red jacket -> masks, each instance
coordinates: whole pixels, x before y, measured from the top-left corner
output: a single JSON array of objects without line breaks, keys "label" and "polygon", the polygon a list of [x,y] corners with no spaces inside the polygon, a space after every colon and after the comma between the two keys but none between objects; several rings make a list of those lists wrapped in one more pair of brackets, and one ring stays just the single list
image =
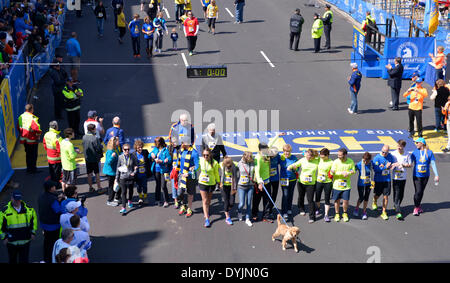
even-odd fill
[{"label": "red jacket", "polygon": [[42,132],[36,116],[29,112],[24,112],[23,114],[19,116],[18,123],[19,132],[20,136],[20,143],[23,144],[27,143],[28,144],[35,144],[39,143],[40,136]]},{"label": "red jacket", "polygon": [[59,135],[60,132],[50,128],[50,129],[44,136],[43,143],[45,151],[46,149],[48,162],[50,164],[54,164],[61,163],[61,157],[60,142],[62,139]]}]

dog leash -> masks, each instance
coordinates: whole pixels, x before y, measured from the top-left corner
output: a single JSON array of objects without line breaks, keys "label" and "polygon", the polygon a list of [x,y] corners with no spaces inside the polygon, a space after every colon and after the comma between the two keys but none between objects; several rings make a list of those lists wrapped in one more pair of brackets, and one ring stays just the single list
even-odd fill
[{"label": "dog leash", "polygon": [[285,225],[289,226],[285,220],[281,213],[278,209],[271,197],[266,188],[263,183],[263,187],[270,200],[281,217],[283,221],[285,224]]}]

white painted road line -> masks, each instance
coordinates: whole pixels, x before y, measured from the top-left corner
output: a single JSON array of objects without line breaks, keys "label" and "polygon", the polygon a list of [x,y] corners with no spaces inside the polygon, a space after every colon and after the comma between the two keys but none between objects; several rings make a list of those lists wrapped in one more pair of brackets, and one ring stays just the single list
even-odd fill
[{"label": "white painted road line", "polygon": [[183,59],[185,66],[188,67],[189,65],[186,58],[184,53],[181,53],[181,55]]},{"label": "white painted road line", "polygon": [[272,64],[272,63],[263,51],[260,51],[260,52],[262,55],[266,60],[273,69],[275,66],[276,65]]},{"label": "white painted road line", "polygon": [[167,18],[169,18],[170,20],[170,16],[168,11],[166,7],[163,8],[167,16]]},{"label": "white painted road line", "polygon": [[228,8],[225,8],[226,10],[230,15],[230,16],[234,18],[234,16]]}]

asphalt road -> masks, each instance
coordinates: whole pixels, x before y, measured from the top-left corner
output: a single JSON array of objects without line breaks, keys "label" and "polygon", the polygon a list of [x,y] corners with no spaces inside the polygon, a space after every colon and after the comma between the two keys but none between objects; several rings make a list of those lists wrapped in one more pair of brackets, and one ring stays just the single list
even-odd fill
[{"label": "asphalt road", "polygon": [[[247,1],[244,14],[244,24],[236,25],[225,7],[233,13],[233,0],[223,0],[219,3],[220,15],[215,36],[208,34],[206,24],[202,21],[195,56],[186,56],[189,65],[214,64],[228,64],[228,79],[187,79],[184,62],[180,52],[186,53],[186,43],[180,30],[179,47],[181,51],[165,51],[172,46],[169,37],[164,38],[164,52],[150,61],[144,57],[134,60],[128,33],[124,45],[119,44],[113,29],[111,8],[107,13],[109,18],[105,25],[105,37],[97,38],[94,15],[85,7],[81,20],[69,12],[65,32],[65,40],[72,30],[77,32],[82,49],[82,63],[118,63],[114,65],[81,66],[80,77],[85,94],[82,106],[82,118],[86,116],[88,110],[95,109],[105,118],[105,126],[109,127],[113,116],[120,115],[126,136],[167,135],[172,113],[180,108],[193,112],[195,102],[202,102],[204,112],[211,109],[219,110],[225,116],[225,110],[280,110],[280,130],[297,129],[405,129],[408,123],[406,105],[398,113],[387,110],[390,93],[383,79],[363,79],[359,100],[360,115],[349,115],[346,110],[350,102],[347,79],[351,71],[349,67],[353,26],[335,12],[332,35],[332,49],[319,54],[314,54],[310,30],[313,12],[323,13],[323,9],[303,6],[307,1],[269,1],[265,0]],[[404,200],[405,222],[395,220],[391,202],[388,222],[378,218],[380,212],[369,212],[369,220],[352,219],[347,223],[324,223],[321,216],[315,224],[308,224],[307,216],[295,215],[294,224],[300,228],[302,243],[298,254],[291,249],[282,252],[280,240],[274,243],[270,240],[276,224],[257,223],[251,228],[238,221],[231,227],[225,224],[220,195],[215,192],[211,210],[212,228],[204,229],[200,195],[196,195],[193,217],[189,219],[179,216],[173,206],[166,208],[151,206],[133,209],[125,217],[119,214],[119,208],[105,206],[106,196],[88,195],[87,204],[93,244],[89,256],[92,262],[302,262],[366,262],[371,256],[372,247],[379,247],[382,262],[426,262],[449,261],[450,244],[445,236],[450,232],[449,223],[450,194],[448,190],[450,162],[447,156],[439,158],[438,164],[441,180],[437,188],[429,181],[423,202],[424,214],[417,218],[412,215],[413,206],[412,197],[414,191],[412,181],[408,180]],[[28,177],[23,170],[15,173],[13,180],[20,182],[26,201],[36,208],[42,182],[47,172]],[[36,112],[44,129],[52,117],[52,98],[49,78],[45,76],[37,91]],[[299,52],[290,51],[288,47],[289,35],[288,24],[291,13],[298,6],[305,18]],[[31,249],[31,260],[41,261],[42,235],[38,236]],[[424,112],[424,126],[434,125],[433,105],[428,100]],[[139,6],[137,1],[126,4],[125,14],[128,21]],[[174,1],[166,1],[170,17],[168,23],[169,31],[173,25]],[[88,189],[85,176],[80,176],[79,192],[87,193]],[[193,7],[194,14],[203,19],[200,5],[194,0]],[[0,250],[0,262],[7,262],[6,249],[2,246]],[[350,204],[355,205],[357,191],[352,189]],[[154,198],[154,182],[149,182],[150,198]],[[262,50],[276,67],[271,67],[262,54]],[[2,203],[7,201],[9,192],[3,192]],[[409,86],[409,81],[403,81],[404,90]],[[204,129],[209,121],[201,121]],[[276,205],[282,203],[280,193]],[[61,121],[61,128],[65,128],[65,121]],[[297,198],[297,191],[294,196],[294,205]]]}]

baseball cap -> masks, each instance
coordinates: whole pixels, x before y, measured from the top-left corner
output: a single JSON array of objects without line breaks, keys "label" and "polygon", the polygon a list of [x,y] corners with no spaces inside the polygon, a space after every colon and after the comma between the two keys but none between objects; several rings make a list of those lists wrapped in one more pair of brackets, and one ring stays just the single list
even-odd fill
[{"label": "baseball cap", "polygon": [[44,184],[44,188],[47,190],[48,190],[53,187],[57,187],[56,188],[58,187],[58,183],[55,182],[51,180],[47,180]]},{"label": "baseball cap", "polygon": [[93,117],[97,116],[97,112],[95,110],[91,110],[87,112],[89,113],[87,114],[89,118],[93,118]]},{"label": "baseball cap", "polygon": [[314,13],[315,18],[316,16],[319,17],[321,16],[317,13]]},{"label": "baseball cap", "polygon": [[331,5],[327,4],[326,3],[325,7],[330,9],[331,7]]},{"label": "baseball cap", "polygon": [[419,77],[416,81],[416,83],[422,83],[423,81],[423,79]]},{"label": "baseball cap", "polygon": [[77,208],[81,206],[81,202],[80,201],[74,202],[76,201],[73,201],[69,202],[66,206],[67,211],[70,212],[74,211]]},{"label": "baseball cap", "polygon": [[20,191],[16,190],[12,193],[12,198],[15,200],[22,200],[22,193]]},{"label": "baseball cap", "polygon": [[426,142],[424,138],[422,137],[420,137],[415,140],[413,141],[417,143],[421,143],[425,145],[426,145]]},{"label": "baseball cap", "polygon": [[353,62],[354,63],[350,63],[350,66],[355,69],[358,68],[358,64]]}]

